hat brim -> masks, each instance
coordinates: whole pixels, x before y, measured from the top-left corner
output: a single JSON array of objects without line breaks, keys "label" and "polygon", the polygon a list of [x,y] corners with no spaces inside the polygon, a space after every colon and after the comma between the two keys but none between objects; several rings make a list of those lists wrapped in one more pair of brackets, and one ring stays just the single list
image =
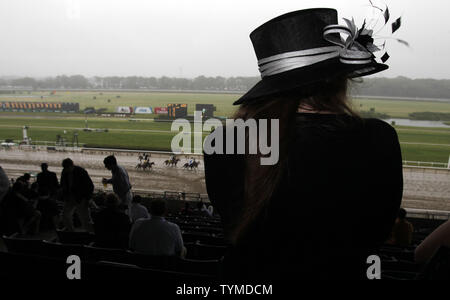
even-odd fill
[{"label": "hat brim", "polygon": [[[353,78],[371,75],[382,71],[388,69],[388,66],[374,61],[371,63],[362,65],[352,64],[344,64],[340,62],[339,58],[325,61],[308,66],[292,70],[265,78],[260,81],[241,97],[232,104],[237,105],[254,102],[266,97],[285,93],[293,90],[297,90],[303,87],[306,90],[311,90],[311,87],[332,79],[341,77]],[[306,94],[300,96],[311,96]]]}]

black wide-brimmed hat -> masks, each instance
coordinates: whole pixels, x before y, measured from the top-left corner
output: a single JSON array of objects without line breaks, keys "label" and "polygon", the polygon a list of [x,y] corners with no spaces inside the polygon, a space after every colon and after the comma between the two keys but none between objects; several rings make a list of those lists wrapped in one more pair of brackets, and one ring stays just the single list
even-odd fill
[{"label": "black wide-brimmed hat", "polygon": [[[345,20],[348,26],[338,25],[337,10],[328,8],[318,8],[295,11],[279,16],[265,23],[253,31],[250,36],[258,60],[258,64],[262,79],[244,95],[234,103],[234,105],[253,102],[268,96],[280,94],[294,90],[314,90],[314,86],[318,86],[322,83],[337,78],[354,78],[372,74],[388,69],[387,65],[376,62],[375,57],[371,51],[374,47],[371,32],[357,29],[353,21]],[[343,34],[346,38],[342,38]]]}]

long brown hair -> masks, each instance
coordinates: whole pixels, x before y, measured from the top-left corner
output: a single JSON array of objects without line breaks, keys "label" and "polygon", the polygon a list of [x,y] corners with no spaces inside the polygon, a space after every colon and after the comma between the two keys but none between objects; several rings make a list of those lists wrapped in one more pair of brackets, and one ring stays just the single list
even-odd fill
[{"label": "long brown hair", "polygon": [[235,243],[245,235],[249,228],[257,218],[266,216],[268,206],[278,186],[286,166],[289,146],[294,134],[295,118],[299,105],[306,105],[317,111],[328,111],[358,116],[350,106],[347,99],[348,79],[340,78],[332,81],[324,82],[308,90],[294,91],[275,97],[269,97],[253,103],[241,105],[235,114],[233,119],[279,119],[279,162],[275,165],[260,165],[260,154],[252,155],[247,154],[245,160],[244,204],[239,221],[234,227],[232,232],[231,241]]}]

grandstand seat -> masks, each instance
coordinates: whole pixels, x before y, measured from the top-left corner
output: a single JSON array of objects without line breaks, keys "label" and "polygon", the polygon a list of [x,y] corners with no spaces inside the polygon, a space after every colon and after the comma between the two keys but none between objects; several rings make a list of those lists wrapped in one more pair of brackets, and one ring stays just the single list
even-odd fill
[{"label": "grandstand seat", "polygon": [[63,231],[57,230],[58,241],[61,243],[68,244],[80,244],[87,245],[95,241],[95,236],[93,233],[87,232],[75,232]]},{"label": "grandstand seat", "polygon": [[46,256],[54,258],[60,258],[65,259],[71,255],[78,255],[81,259],[85,259],[85,250],[83,245],[75,244],[64,244],[55,242],[51,242],[44,240],[42,243],[42,250],[45,255]]},{"label": "grandstand seat", "polygon": [[67,264],[65,260],[39,256],[23,254],[0,252],[0,278],[9,280],[13,279],[20,280],[26,279],[30,280],[43,279],[66,279]]},{"label": "grandstand seat", "polygon": [[177,262],[177,266],[176,270],[180,272],[197,274],[201,274],[213,276],[218,276],[220,272],[220,260],[204,260],[184,259],[180,258]]},{"label": "grandstand seat", "polygon": [[188,231],[182,231],[182,233],[183,241],[186,243],[195,243],[211,235],[207,233]]},{"label": "grandstand seat", "polygon": [[8,252],[12,253],[29,254],[34,255],[38,255],[42,253],[42,240],[36,239],[20,238],[9,236],[11,237],[3,236],[2,238],[5,244],[8,251]]},{"label": "grandstand seat", "polygon": [[197,243],[187,243],[189,244],[185,245],[188,250],[187,254],[187,258],[201,260],[216,260],[220,259],[224,256],[227,249],[227,247],[223,246],[209,245]]},{"label": "grandstand seat", "polygon": [[82,263],[83,274],[84,274],[83,278],[90,280],[130,280],[141,279],[142,281],[143,275],[143,269],[135,265],[129,264],[106,261],[101,261],[99,262],[86,262]]},{"label": "grandstand seat", "polygon": [[213,245],[218,245],[218,246],[227,244],[225,240],[221,237],[211,234],[203,232],[198,232],[186,231],[182,233],[184,243],[194,243],[199,242],[204,244]]},{"label": "grandstand seat", "polygon": [[227,246],[229,243],[222,237],[224,236],[214,235],[209,235],[204,237],[199,241],[203,244],[221,246]]},{"label": "grandstand seat", "polygon": [[137,252],[128,251],[128,257],[127,259],[129,264],[133,264],[139,266],[139,267],[156,269],[165,270],[175,270],[176,267],[177,257],[173,256],[157,256],[139,253]]},{"label": "grandstand seat", "polygon": [[85,279],[99,279],[103,280],[107,279],[132,280],[198,280],[212,278],[212,276],[197,274],[186,273],[162,270],[154,269],[144,268],[131,264],[126,264],[104,261],[96,263],[84,263],[82,267],[86,274]]},{"label": "grandstand seat", "polygon": [[397,260],[403,260],[413,262],[414,260],[414,251],[400,248],[389,248],[381,247],[379,251],[380,255],[387,257],[395,258]]},{"label": "grandstand seat", "polygon": [[413,272],[397,271],[382,271],[381,275],[381,279],[388,280],[413,280],[417,279],[418,273]]},{"label": "grandstand seat", "polygon": [[87,260],[96,262],[99,261],[109,261],[122,263],[126,263],[130,261],[130,255],[127,251],[122,249],[104,248],[97,247],[91,246],[84,246],[85,256]]},{"label": "grandstand seat", "polygon": [[417,264],[409,261],[400,260],[398,261],[383,261],[381,262],[381,266],[382,270],[391,271],[400,271],[405,272],[418,273],[420,270],[420,265]]}]

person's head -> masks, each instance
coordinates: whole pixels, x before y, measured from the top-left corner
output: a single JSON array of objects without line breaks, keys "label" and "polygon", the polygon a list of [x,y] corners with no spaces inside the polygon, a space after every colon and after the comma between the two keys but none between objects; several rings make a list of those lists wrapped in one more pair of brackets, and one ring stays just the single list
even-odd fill
[{"label": "person's head", "polygon": [[134,195],[133,200],[132,198],[132,203],[135,203],[140,204],[142,199],[143,198],[139,195]]},{"label": "person's head", "polygon": [[100,192],[93,195],[93,199],[94,203],[98,206],[105,206],[106,198],[107,194],[104,192]]},{"label": "person's head", "polygon": [[42,163],[41,166],[41,170],[44,172],[48,170],[48,164],[46,163]]},{"label": "person's head", "polygon": [[26,182],[27,184],[31,178],[31,175],[28,173],[23,173],[25,174],[21,177],[20,177],[22,181]]},{"label": "person's head", "polygon": [[109,209],[118,209],[120,205],[120,200],[116,194],[112,193],[111,193],[107,195],[105,201],[105,206]]},{"label": "person's head", "polygon": [[105,166],[106,169],[110,170],[117,166],[117,161],[115,157],[116,156],[111,155],[106,157],[105,158],[103,162]]},{"label": "person's head", "polygon": [[69,158],[67,158],[62,161],[62,166],[64,170],[71,171],[73,169],[74,165],[73,161]]},{"label": "person's head", "polygon": [[398,219],[403,220],[406,218],[407,212],[404,208],[400,208],[398,212],[398,216],[397,214]]},{"label": "person's head", "polygon": [[167,208],[166,205],[166,201],[162,200],[153,200],[150,204],[150,212],[152,216],[164,216],[166,212]]}]

